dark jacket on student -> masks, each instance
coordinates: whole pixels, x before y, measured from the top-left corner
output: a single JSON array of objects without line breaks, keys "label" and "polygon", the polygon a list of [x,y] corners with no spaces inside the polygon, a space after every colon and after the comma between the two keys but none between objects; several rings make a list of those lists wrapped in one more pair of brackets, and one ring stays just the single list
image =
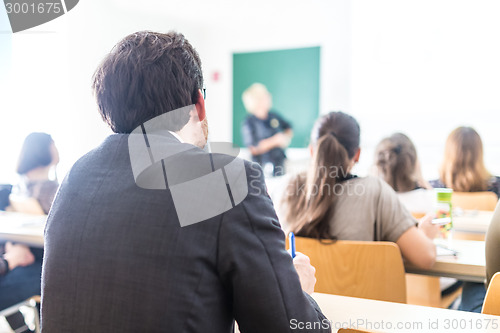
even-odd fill
[{"label": "dark jacket on student", "polygon": [[[128,148],[128,135],[116,134],[107,138],[102,145],[81,158],[73,167],[61,185],[48,218],[45,236],[46,248],[42,281],[42,333],[74,332],[91,333],[108,332],[180,332],[231,333],[235,317],[243,333],[290,332],[290,322],[315,323],[321,332],[329,332],[326,319],[310,296],[303,292],[290,256],[285,250],[285,239],[266,190],[260,167],[244,161],[248,194],[241,203],[221,214],[201,222],[181,227],[171,190],[141,188],[135,184]],[[208,158],[208,154],[194,146],[185,153],[194,161]],[[165,150],[178,149],[182,143],[167,135],[161,145]],[[213,172],[226,162],[224,157],[210,158]],[[315,330],[294,330],[298,332],[310,332]]]}]

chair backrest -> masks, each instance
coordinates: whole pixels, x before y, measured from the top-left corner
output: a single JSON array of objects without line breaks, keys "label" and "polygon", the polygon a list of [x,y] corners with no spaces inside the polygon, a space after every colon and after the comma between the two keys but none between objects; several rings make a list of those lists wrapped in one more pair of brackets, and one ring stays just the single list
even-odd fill
[{"label": "chair backrest", "polygon": [[395,243],[387,242],[341,241],[332,242],[300,237],[296,237],[296,250],[310,257],[311,263],[316,269],[316,281],[315,292],[396,302],[406,303],[406,283],[403,262],[399,248]]},{"label": "chair backrest", "polygon": [[452,197],[452,203],[453,207],[460,207],[461,209],[468,210],[494,211],[498,202],[498,198],[496,194],[487,190],[482,192],[453,192]]},{"label": "chair backrest", "polygon": [[426,215],[426,213],[416,212],[411,212],[411,214],[414,218],[418,220],[422,218]]},{"label": "chair backrest", "polygon": [[484,301],[482,311],[483,314],[487,314],[500,316],[500,272],[496,272],[490,282]]}]

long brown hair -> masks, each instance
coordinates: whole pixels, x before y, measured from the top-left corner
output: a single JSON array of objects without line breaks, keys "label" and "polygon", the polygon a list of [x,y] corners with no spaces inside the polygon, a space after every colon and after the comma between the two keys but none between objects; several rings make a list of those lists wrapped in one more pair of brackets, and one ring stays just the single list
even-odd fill
[{"label": "long brown hair", "polygon": [[482,141],[478,133],[472,127],[458,127],[450,133],[446,142],[443,162],[440,169],[440,178],[445,186],[461,192],[470,192],[483,191],[487,190],[488,180],[491,176],[484,165],[483,154],[483,146]]},{"label": "long brown hair", "polygon": [[382,140],[377,146],[375,155],[376,165],[380,175],[396,192],[406,192],[415,189],[417,182],[417,178],[415,174],[417,159],[417,153],[414,145],[408,137],[401,133],[396,133]]},{"label": "long brown hair", "polygon": [[286,207],[285,219],[289,224],[291,230],[301,236],[312,237],[322,239],[334,239],[330,233],[330,221],[333,211],[333,205],[335,198],[335,187],[346,174],[352,159],[358,150],[360,141],[360,130],[359,125],[353,117],[342,112],[332,112],[317,119],[311,134],[311,145],[315,146],[309,170],[305,173],[300,174],[290,182],[289,186],[283,198],[283,203]]}]

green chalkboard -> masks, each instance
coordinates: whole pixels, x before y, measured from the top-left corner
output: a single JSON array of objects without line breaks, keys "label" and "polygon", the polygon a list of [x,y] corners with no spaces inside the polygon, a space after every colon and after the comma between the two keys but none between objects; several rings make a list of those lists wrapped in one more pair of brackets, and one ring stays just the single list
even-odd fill
[{"label": "green chalkboard", "polygon": [[306,147],[309,141],[309,137],[312,126],[319,114],[319,95],[320,47],[303,48],[261,52],[243,53],[233,53],[233,142],[240,146],[243,146],[241,135],[241,125],[247,114],[241,98],[243,91],[255,82],[264,83],[273,97],[273,108],[292,124],[294,132],[294,137],[291,143],[291,147]]}]

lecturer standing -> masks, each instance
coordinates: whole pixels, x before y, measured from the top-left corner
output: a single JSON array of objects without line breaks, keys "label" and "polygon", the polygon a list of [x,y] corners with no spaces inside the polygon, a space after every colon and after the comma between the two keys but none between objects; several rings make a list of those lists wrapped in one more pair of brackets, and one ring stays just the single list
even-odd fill
[{"label": "lecturer standing", "polygon": [[272,103],[272,96],[264,85],[259,83],[254,83],[242,93],[242,99],[246,110],[250,113],[244,121],[242,125],[242,133],[244,145],[249,148],[253,160],[263,167],[265,172],[273,176],[282,176],[285,172],[285,163],[286,157],[285,150],[289,145],[293,136],[291,124],[275,111],[271,111]]}]

